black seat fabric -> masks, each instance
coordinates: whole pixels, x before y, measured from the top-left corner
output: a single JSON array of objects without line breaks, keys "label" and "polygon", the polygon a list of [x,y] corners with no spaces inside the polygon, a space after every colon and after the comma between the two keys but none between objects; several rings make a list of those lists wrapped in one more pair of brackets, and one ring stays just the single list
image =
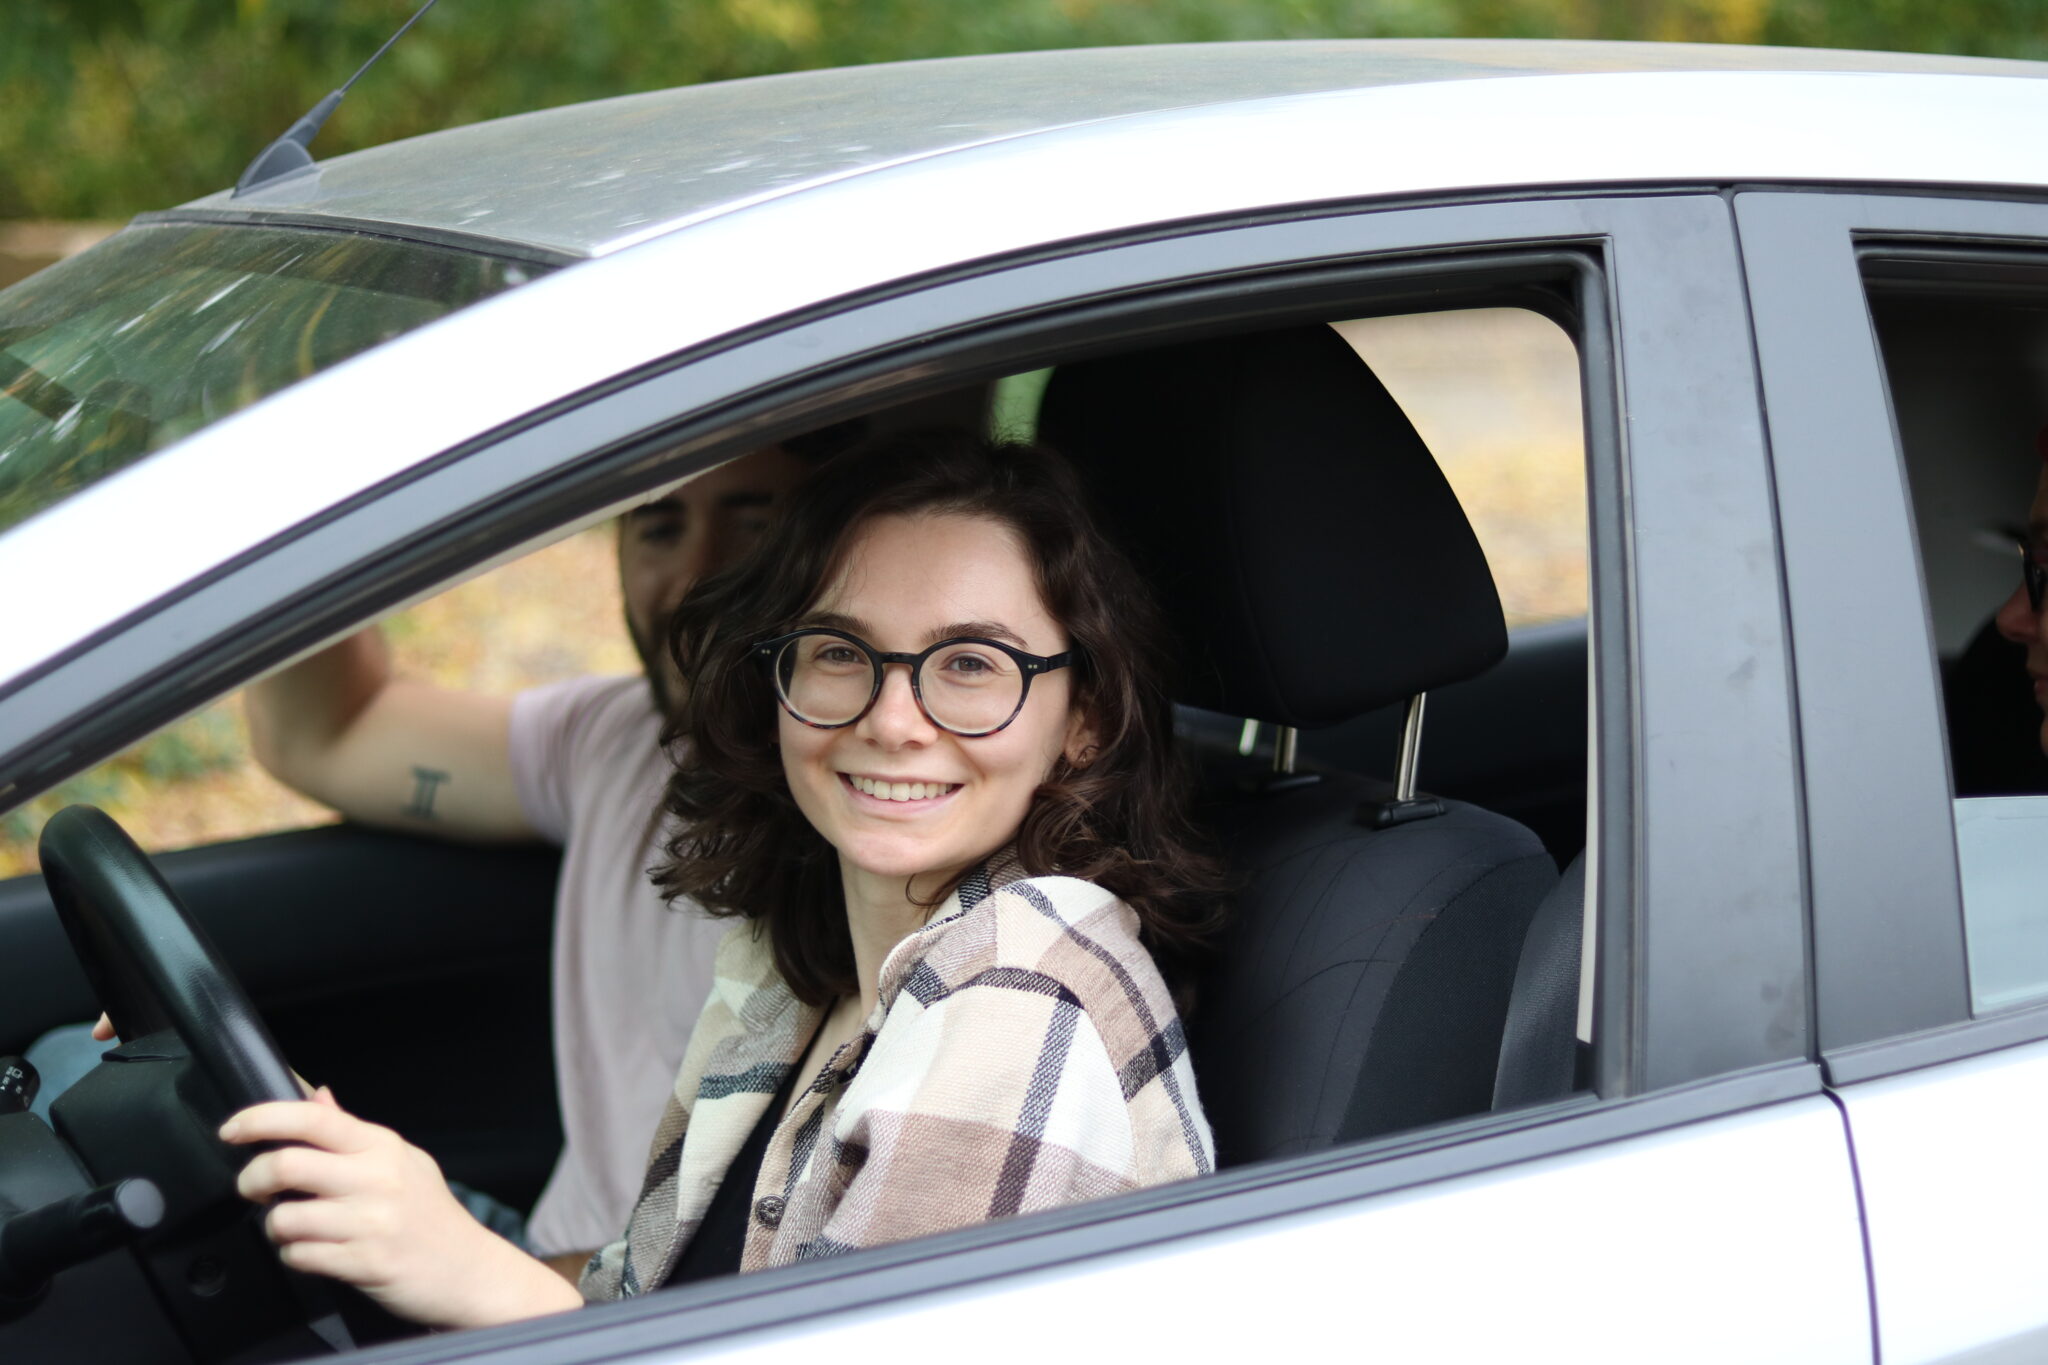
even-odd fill
[{"label": "black seat fabric", "polygon": [[[1320,325],[1190,344],[1061,368],[1047,390],[1040,432],[1084,471],[1108,524],[1160,592],[1179,642],[1177,699],[1187,704],[1296,727],[1328,726],[1486,670],[1506,652],[1505,628],[1489,568],[1455,496],[1399,407],[1335,331]],[[1529,917],[1557,875],[1538,838],[1507,818],[1452,801],[1435,817],[1379,829],[1370,820],[1393,792],[1365,776],[1326,773],[1291,782],[1214,785],[1205,811],[1241,883],[1234,922],[1200,987],[1188,1030],[1201,1093],[1224,1165],[1283,1155],[1485,1110],[1491,1101],[1506,1006]]]},{"label": "black seat fabric", "polygon": [[1359,803],[1388,797],[1388,784],[1332,773],[1315,785],[1233,804],[1216,814],[1227,857],[1243,881],[1233,920],[1195,1002],[1188,1029],[1202,1098],[1224,1164],[1300,1153],[1487,1110],[1521,943],[1536,905],[1556,880],[1556,867],[1532,832],[1478,807],[1448,801],[1443,815],[1378,831],[1363,829],[1352,816]]},{"label": "black seat fabric", "polygon": [[1570,864],[1535,912],[1524,941],[1507,1014],[1493,1099],[1494,1108],[1505,1109],[1567,1098],[1577,1087],[1578,1038],[1577,1031],[1586,876],[1583,851]]}]

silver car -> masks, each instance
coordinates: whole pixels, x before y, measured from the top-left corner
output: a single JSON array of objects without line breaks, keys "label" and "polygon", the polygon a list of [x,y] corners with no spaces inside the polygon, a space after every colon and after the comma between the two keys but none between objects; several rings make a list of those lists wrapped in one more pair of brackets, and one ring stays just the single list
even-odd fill
[{"label": "silver car", "polygon": [[[1189,688],[1183,725],[1244,893],[1189,1027],[1225,1168],[1192,1182],[503,1329],[372,1346],[366,1361],[670,1361],[972,1353],[977,1360],[1294,1358],[1333,1350],[1386,1360],[2018,1362],[2048,1354],[2048,819],[2027,641],[1984,624],[2016,587],[2008,524],[2025,520],[2048,381],[2048,65],[1862,53],[1604,44],[1335,42],[1090,50],[820,71],[639,95],[437,132],[156,214],[0,296],[0,811],[319,644],[755,446],[838,421],[988,393],[1085,464],[1200,660],[1248,638],[1316,688]],[[517,1190],[551,1159],[545,851],[484,854],[343,828],[192,850],[157,860],[294,1060],[432,1149],[451,1173]],[[29,1232],[0,1230],[0,1354],[11,1360],[244,1360],[327,1351],[376,1335],[274,1268],[207,1133],[253,1044],[162,982],[169,949],[87,913],[91,981],[74,966],[40,878],[0,884],[0,1053],[93,1010],[95,982],[144,993],[170,1030],[132,1112],[0,1117],[0,1214],[153,1172],[170,1207],[153,1232],[33,1284],[8,1281]],[[1494,581],[1414,422],[1334,325],[1481,311],[1527,316],[1567,338],[1586,482],[1587,616],[1505,636]]]}]

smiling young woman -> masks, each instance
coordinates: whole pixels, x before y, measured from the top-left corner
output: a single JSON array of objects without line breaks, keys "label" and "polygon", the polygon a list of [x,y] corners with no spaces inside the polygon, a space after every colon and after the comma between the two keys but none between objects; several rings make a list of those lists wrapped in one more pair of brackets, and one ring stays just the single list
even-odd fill
[{"label": "smiling young woman", "polygon": [[740,920],[719,948],[715,981],[658,1126],[643,1189],[625,1233],[591,1260],[577,1292],[461,1211],[426,1154],[318,1096],[315,1103],[259,1105],[229,1121],[225,1139],[302,1143],[255,1157],[242,1172],[243,1194],[275,1203],[265,1223],[288,1265],[349,1280],[404,1316],[441,1326],[486,1325],[708,1277],[781,1265],[1202,1174],[1215,1163],[1168,974],[1199,949],[1221,918],[1220,870],[1197,847],[1172,746],[1163,631],[1141,581],[1090,520],[1075,474],[1050,451],[930,432],[839,457],[797,490],[782,521],[746,558],[696,587],[677,610],[669,643],[687,689],[665,740],[686,756],[665,796],[679,829],[655,878],[663,890]]},{"label": "smiling young woman", "polygon": [[583,1283],[592,1298],[626,1294],[704,1274],[770,1266],[1203,1173],[1213,1161],[1167,976],[1211,934],[1220,916],[1219,869],[1196,849],[1172,746],[1163,631],[1142,582],[1091,521],[1073,471],[1049,451],[930,432],[841,458],[807,483],[757,554],[699,587],[675,617],[672,640],[692,692],[670,738],[690,745],[667,796],[680,831],[656,877],[665,890],[753,922],[727,939],[715,988],[658,1134],[647,1186],[627,1237],[600,1255]]}]

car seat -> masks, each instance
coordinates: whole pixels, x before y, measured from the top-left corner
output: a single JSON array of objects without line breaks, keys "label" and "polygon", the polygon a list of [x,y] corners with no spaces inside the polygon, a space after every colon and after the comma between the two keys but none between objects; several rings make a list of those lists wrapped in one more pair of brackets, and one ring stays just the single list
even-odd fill
[{"label": "car seat", "polygon": [[[1197,342],[1061,367],[1049,382],[1039,432],[1081,468],[1107,524],[1156,589],[1179,643],[1177,701],[1291,728],[1328,726],[1480,673],[1503,657],[1507,639],[1497,593],[1476,537],[1434,460],[1394,400],[1333,329],[1319,325]],[[1530,915],[1557,878],[1556,866],[1530,830],[1475,805],[1408,794],[1386,781],[1340,772],[1278,773],[1225,788],[1204,809],[1239,883],[1232,923],[1201,980],[1189,1019],[1190,1050],[1222,1165],[1283,1156],[1488,1109],[1509,997]]]},{"label": "car seat", "polygon": [[1586,889],[1586,863],[1583,851],[1570,861],[1560,879],[1538,906],[1524,940],[1509,1005],[1494,1089],[1493,1108],[1503,1110],[1558,1101],[1586,1087],[1583,1072],[1589,1057],[1577,1034],[1581,973],[1581,948]]}]

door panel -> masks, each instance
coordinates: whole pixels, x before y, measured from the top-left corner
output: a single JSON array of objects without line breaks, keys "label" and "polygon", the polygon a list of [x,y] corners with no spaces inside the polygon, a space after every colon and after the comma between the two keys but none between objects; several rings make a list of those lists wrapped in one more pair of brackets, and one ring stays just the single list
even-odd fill
[{"label": "door panel", "polygon": [[1842,1088],[1866,1204],[1885,1365],[1968,1359],[1972,1365],[2039,1360],[2048,1352],[2048,1238],[2048,1163],[2042,1156],[2042,1133],[2048,1133],[2048,1041]]},{"label": "door panel", "polygon": [[[1840,1115],[1828,1101],[1814,1097],[1579,1152],[1021,1277],[749,1335],[689,1359],[767,1363],[822,1350],[840,1358],[883,1358],[906,1340],[974,1341],[977,1360],[1029,1362],[1068,1352],[1090,1359],[1313,1360],[1336,1348],[1343,1356],[1385,1361],[1656,1362],[1868,1362],[1873,1359],[1859,1217]],[[996,1322],[1041,1324],[1027,1332],[989,1333]],[[681,1358],[665,1351],[632,1358],[649,1362]]]},{"label": "door panel", "polygon": [[[546,846],[468,847],[346,825],[277,835],[159,855],[157,864],[240,978],[296,1069],[317,1083],[331,1084],[353,1111],[396,1128],[436,1156],[449,1174],[523,1206],[536,1197],[560,1146],[548,1007],[550,928],[558,853]],[[38,876],[0,881],[0,960],[7,963],[8,992],[0,1000],[0,1052],[19,1052],[48,1028],[90,1019],[97,1008]]]}]

